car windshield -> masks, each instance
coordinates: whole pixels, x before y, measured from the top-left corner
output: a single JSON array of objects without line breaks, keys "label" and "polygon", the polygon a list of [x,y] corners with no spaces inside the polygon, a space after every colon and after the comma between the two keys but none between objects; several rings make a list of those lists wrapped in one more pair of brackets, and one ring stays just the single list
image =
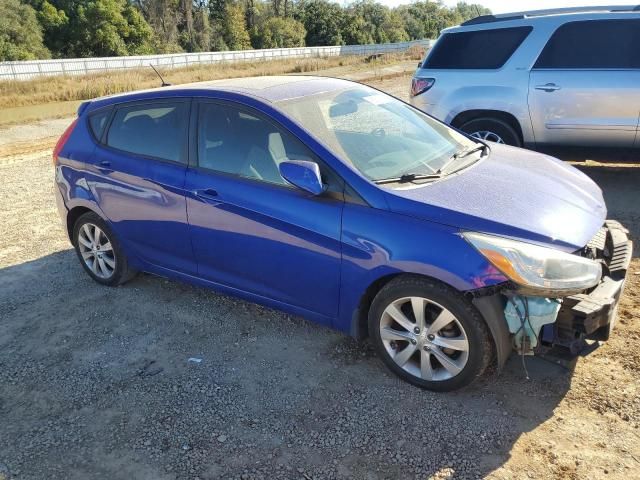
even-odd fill
[{"label": "car windshield", "polygon": [[450,164],[463,156],[461,152],[471,152],[479,145],[461,134],[391,96],[362,85],[279,102],[278,106],[297,121],[343,160],[351,164],[370,180],[379,181],[407,178],[414,179],[424,176],[435,176],[441,173],[444,167],[451,172]]}]

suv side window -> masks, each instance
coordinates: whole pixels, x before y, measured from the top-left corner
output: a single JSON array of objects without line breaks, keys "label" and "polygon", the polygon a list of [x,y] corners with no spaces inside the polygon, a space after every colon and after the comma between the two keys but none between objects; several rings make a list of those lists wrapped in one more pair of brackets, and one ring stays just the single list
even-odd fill
[{"label": "suv side window", "polygon": [[219,103],[202,102],[199,107],[198,118],[198,166],[206,169],[275,184],[290,186],[279,174],[279,164],[286,160],[303,160],[314,161],[320,164],[323,180],[329,184],[331,190],[338,188],[341,193],[342,187],[337,185],[335,175],[331,175],[311,151],[291,134],[257,113],[230,105]]},{"label": "suv side window", "polygon": [[185,101],[180,102],[168,101],[156,101],[147,103],[124,106],[117,108],[107,134],[106,143],[109,147],[138,155],[181,163],[187,163],[187,140],[189,117],[189,103]]},{"label": "suv side window", "polygon": [[522,43],[532,30],[531,26],[464,32],[447,33],[440,37],[422,68],[443,69],[498,69],[504,65]]},{"label": "suv side window", "polygon": [[640,68],[640,20],[594,20],[570,22],[559,27],[551,37],[538,59],[534,68],[545,69],[613,69]]}]

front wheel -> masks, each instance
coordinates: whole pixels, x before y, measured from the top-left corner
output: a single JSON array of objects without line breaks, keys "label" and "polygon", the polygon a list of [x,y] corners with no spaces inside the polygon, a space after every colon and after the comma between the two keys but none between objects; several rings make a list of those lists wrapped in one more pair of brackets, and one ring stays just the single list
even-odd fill
[{"label": "front wheel", "polygon": [[97,282],[104,285],[114,286],[124,283],[136,274],[128,265],[127,259],[115,235],[107,223],[95,213],[87,212],[78,218],[73,228],[73,243],[78,257],[85,271]]},{"label": "front wheel", "polygon": [[477,310],[462,294],[446,286],[425,278],[407,276],[394,279],[379,292],[372,303],[369,313],[369,331],[377,351],[388,368],[403,379],[422,388],[437,391],[450,391],[469,384],[483,373],[491,360],[493,350],[487,327]]}]

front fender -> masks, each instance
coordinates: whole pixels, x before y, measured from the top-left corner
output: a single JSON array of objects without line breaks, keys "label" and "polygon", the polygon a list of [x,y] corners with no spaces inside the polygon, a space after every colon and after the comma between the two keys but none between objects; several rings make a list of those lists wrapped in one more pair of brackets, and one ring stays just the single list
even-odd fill
[{"label": "front fender", "polygon": [[357,205],[347,204],[344,209],[343,220],[343,254],[341,284],[340,309],[335,328],[347,332],[352,332],[352,319],[369,287],[381,278],[404,273],[415,274],[430,277],[463,292],[493,286],[508,280],[466,241],[455,228],[395,213]]}]

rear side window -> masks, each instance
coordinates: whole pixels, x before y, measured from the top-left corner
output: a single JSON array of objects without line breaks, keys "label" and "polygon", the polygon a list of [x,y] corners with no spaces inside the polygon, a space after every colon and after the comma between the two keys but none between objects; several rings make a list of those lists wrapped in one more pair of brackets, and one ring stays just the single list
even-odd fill
[{"label": "rear side window", "polygon": [[583,21],[566,23],[557,29],[543,50],[536,63],[534,68],[573,69],[624,68],[640,68],[640,20],[600,20],[598,21]]},{"label": "rear side window", "polygon": [[101,139],[108,119],[112,109],[104,109],[90,115],[89,120],[89,124],[92,132],[94,136],[97,140]]},{"label": "rear side window", "polygon": [[531,26],[519,27],[444,34],[438,41],[429,55],[423,68],[444,69],[497,69],[502,67],[521,44],[531,31]]},{"label": "rear side window", "polygon": [[177,162],[186,163],[186,156],[188,125],[188,102],[167,102],[162,102],[122,107],[117,109],[109,129],[106,142],[109,147],[139,155]]}]

